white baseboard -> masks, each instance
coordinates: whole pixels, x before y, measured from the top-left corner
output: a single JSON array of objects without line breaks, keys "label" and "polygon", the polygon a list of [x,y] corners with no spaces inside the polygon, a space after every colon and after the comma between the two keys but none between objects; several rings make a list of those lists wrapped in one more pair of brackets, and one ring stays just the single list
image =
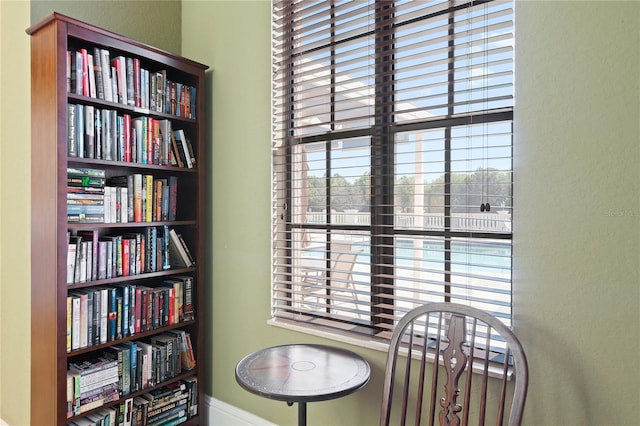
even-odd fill
[{"label": "white baseboard", "polygon": [[0,418],[0,426],[9,426],[5,421]]},{"label": "white baseboard", "polygon": [[207,395],[205,395],[204,400],[206,411],[205,416],[207,416],[209,426],[278,426],[253,414],[221,401]]}]

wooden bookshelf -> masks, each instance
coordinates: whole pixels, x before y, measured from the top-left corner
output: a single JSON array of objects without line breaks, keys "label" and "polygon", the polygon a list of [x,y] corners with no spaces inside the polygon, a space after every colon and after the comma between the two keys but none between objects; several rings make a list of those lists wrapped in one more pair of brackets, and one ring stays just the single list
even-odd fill
[{"label": "wooden bookshelf", "polygon": [[[70,363],[102,356],[106,348],[127,342],[144,341],[173,330],[181,330],[190,335],[196,368],[171,370],[172,376],[143,388],[131,389],[129,394],[87,412],[95,413],[100,409],[117,407],[128,399],[181,380],[197,378],[198,392],[193,402],[199,407],[199,415],[189,417],[184,424],[202,424],[204,357],[203,299],[205,272],[204,241],[205,171],[203,166],[206,156],[204,95],[206,66],[196,62],[57,13],[54,13],[26,30],[31,37],[31,266],[31,424],[63,425],[88,413],[68,415],[67,390],[67,371]],[[157,289],[167,280],[179,276],[193,278],[192,298],[194,317],[184,320],[174,312],[171,320],[167,313],[155,326],[137,331],[134,325],[135,311],[120,313],[122,320],[127,314],[132,326],[114,340],[100,341],[95,327],[87,346],[68,350],[67,298],[75,291],[88,291],[94,294],[100,288],[122,285]],[[115,176],[145,175],[161,182],[158,189],[172,177],[176,182],[177,201],[173,219],[161,213],[151,221],[133,222],[119,209],[117,216],[90,223],[71,223],[68,219],[67,168],[101,170],[105,175],[105,187]],[[94,231],[99,238],[136,233],[151,235],[150,229],[155,227],[154,243],[161,244],[163,230],[174,229],[181,234],[195,261],[191,266],[174,266],[149,270],[149,264],[136,263],[137,273],[124,276],[114,267],[110,276],[94,279],[88,273],[83,281],[68,282],[68,237],[82,230]],[[163,87],[171,88],[166,82],[177,83],[186,98],[179,111],[171,107],[170,95],[157,93],[158,105],[152,109],[149,103],[124,103],[76,92],[75,86],[68,90],[67,53],[85,49],[93,53],[95,48],[108,51],[112,59],[118,56],[134,59],[152,75],[161,72],[164,78]],[[189,140],[196,163],[192,168],[171,164],[175,154],[163,139],[165,135],[135,140],[137,151],[141,142],[153,153],[143,152],[133,160],[122,153],[127,148],[116,138],[115,156],[106,156],[106,148],[88,147],[88,140],[83,141],[83,156],[70,152],[69,105],[92,110],[95,118],[97,111],[115,111],[114,117],[140,118],[149,123],[168,121],[173,131],[181,129]],[[161,306],[176,306],[170,289],[156,300],[168,300]],[[118,133],[136,139],[129,127],[116,127]],[[167,254],[166,248],[159,248],[155,258],[159,263]],[[158,191],[158,206],[168,192]],[[97,123],[86,119],[85,124],[96,130]]]}]

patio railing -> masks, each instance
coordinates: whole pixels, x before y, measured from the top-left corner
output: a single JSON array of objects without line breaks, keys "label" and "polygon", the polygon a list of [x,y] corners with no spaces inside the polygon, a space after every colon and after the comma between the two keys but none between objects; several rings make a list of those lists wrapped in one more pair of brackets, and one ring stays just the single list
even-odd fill
[{"label": "patio railing", "polygon": [[[511,215],[509,211],[501,210],[494,213],[460,213],[451,215],[451,229],[466,231],[511,232]],[[443,214],[426,213],[422,214],[404,213],[395,213],[395,227],[401,229],[424,229],[437,230],[444,229],[445,219]],[[342,225],[357,225],[366,226],[370,225],[370,214],[366,212],[348,211],[342,212],[331,212],[331,223]],[[307,223],[314,224],[326,223],[326,212],[307,212]]]}]

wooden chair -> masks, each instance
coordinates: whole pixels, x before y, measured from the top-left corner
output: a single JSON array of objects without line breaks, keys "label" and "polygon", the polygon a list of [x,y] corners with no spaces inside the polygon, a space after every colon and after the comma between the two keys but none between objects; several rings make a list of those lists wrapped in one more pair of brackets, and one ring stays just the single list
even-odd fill
[{"label": "wooden chair", "polygon": [[[430,303],[411,310],[400,320],[393,331],[386,366],[380,422],[380,426],[414,424],[434,425],[437,420],[441,426],[448,425],[493,424],[502,425],[508,411],[508,426],[521,425],[528,384],[528,369],[526,357],[521,345],[513,332],[494,316],[475,308],[453,303]],[[400,356],[401,350],[408,351],[411,347],[411,356]],[[435,359],[439,368],[433,368]]]}]

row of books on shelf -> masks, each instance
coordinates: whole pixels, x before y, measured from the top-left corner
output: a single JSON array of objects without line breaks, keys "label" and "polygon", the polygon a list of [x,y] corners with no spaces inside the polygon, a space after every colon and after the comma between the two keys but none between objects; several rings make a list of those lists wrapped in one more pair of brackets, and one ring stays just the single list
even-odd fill
[{"label": "row of books on shelf", "polygon": [[195,319],[193,300],[194,279],[190,276],[173,276],[163,281],[157,288],[133,284],[120,284],[80,289],[68,292],[67,300],[66,347],[68,352],[114,341],[145,332]]},{"label": "row of books on shelf", "polygon": [[91,105],[67,104],[67,154],[71,157],[99,159],[143,164],[166,165],[194,168],[196,163],[193,147],[183,129],[173,129],[172,121],[167,119],[157,119],[147,116],[134,117],[129,114],[120,114],[114,109],[101,109]]},{"label": "row of books on shelf", "polygon": [[164,225],[155,227],[147,227],[141,232],[129,232],[122,235],[100,235],[99,229],[68,231],[67,252],[67,284],[73,284],[114,278],[124,276],[130,276],[173,269],[190,267],[195,265],[195,260],[182,236],[173,228]]},{"label": "row of books on shelf", "polygon": [[137,173],[107,178],[104,170],[84,168],[75,168],[67,167],[67,220],[71,223],[117,223],[171,221],[176,219],[178,191],[178,180],[177,176],[157,177],[153,175]]},{"label": "row of books on shelf", "polygon": [[180,360],[186,356],[179,350],[175,352],[167,346],[172,336],[167,336],[155,343],[132,342],[128,345],[115,348],[95,361],[69,365],[67,376],[67,418],[77,416],[123,398],[121,402],[73,420],[72,425],[101,425],[144,426],[177,424],[198,414],[198,387],[197,376],[188,377],[148,391],[134,397],[126,398],[129,394],[151,387],[153,380],[158,380],[164,369],[166,380],[172,378],[168,375],[180,369]]},{"label": "row of books on shelf", "polygon": [[138,58],[126,57],[122,55],[114,55],[107,49],[95,47],[91,49],[83,48],[67,51],[67,92],[153,111],[165,113],[192,119],[196,119],[196,88],[186,84],[172,81],[168,79],[166,70],[151,71],[143,66]]}]

